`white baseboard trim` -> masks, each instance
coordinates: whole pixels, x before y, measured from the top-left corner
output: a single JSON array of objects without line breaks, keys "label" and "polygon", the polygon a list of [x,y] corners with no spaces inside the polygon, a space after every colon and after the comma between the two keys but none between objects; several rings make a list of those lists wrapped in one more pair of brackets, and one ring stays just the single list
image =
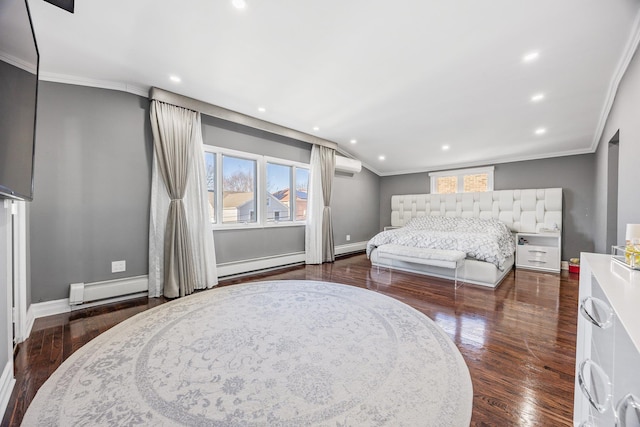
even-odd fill
[{"label": "white baseboard trim", "polygon": [[[305,254],[302,252],[260,258],[220,264],[218,266],[218,276],[223,277],[239,275],[261,270],[271,269],[288,265],[305,263]],[[30,332],[35,319],[47,316],[71,312],[72,309],[69,303],[69,298],[62,299],[31,304],[29,308],[27,317],[29,324],[27,330]],[[112,298],[95,302],[74,306],[73,310],[92,307],[98,305],[121,301],[134,298],[138,298],[148,293],[144,292]],[[350,244],[335,246],[335,255],[342,255],[365,250],[367,242],[363,241]]]},{"label": "white baseboard trim", "polygon": [[34,319],[58,314],[67,313],[71,311],[68,297],[63,299],[55,300],[36,303],[31,304],[30,310],[32,310]]},{"label": "white baseboard trim", "polygon": [[0,378],[0,416],[4,417],[15,383],[15,379],[13,375],[13,360],[9,360],[6,364],[3,370],[2,375]]},{"label": "white baseboard trim", "polygon": [[363,251],[366,249],[367,241],[361,241],[363,242],[358,242],[337,246],[335,248],[335,255],[341,255],[350,253]]},{"label": "white baseboard trim", "polygon": [[[218,264],[218,277],[224,277],[241,275],[256,271],[271,269],[288,265],[305,263],[305,254],[302,252],[289,254],[280,255],[226,263]],[[335,246],[335,255],[342,255],[365,250],[367,241]]]},{"label": "white baseboard trim", "polygon": [[218,264],[217,268],[219,277],[231,276],[248,273],[253,271],[262,270],[294,264],[305,263],[305,253],[294,253],[290,254],[267,257],[228,263]]},{"label": "white baseboard trim", "polygon": [[70,284],[69,303],[75,308],[76,306],[87,307],[92,303],[104,304],[106,301],[113,302],[122,300],[121,297],[126,297],[123,299],[130,299],[129,295],[149,292],[149,282],[148,275],[141,275],[139,276],[122,278],[110,280],[87,283],[74,283]]},{"label": "white baseboard trim", "polygon": [[26,319],[24,327],[24,336],[22,340],[23,341],[27,339],[29,337],[34,324],[35,318],[34,311],[32,307],[34,305],[32,305],[28,307],[27,312]]},{"label": "white baseboard trim", "polygon": [[27,337],[29,336],[35,319],[48,316],[66,313],[78,310],[121,301],[143,297],[148,295],[147,291],[138,293],[115,297],[93,302],[71,306],[68,298],[32,304],[27,312],[29,312],[28,316],[31,320],[28,329]]},{"label": "white baseboard trim", "polygon": [[89,308],[101,305],[106,304],[124,301],[137,298],[148,296],[148,291],[141,292],[109,298],[104,299],[96,301],[86,303],[73,305],[71,307],[71,311],[75,311],[81,309]]}]

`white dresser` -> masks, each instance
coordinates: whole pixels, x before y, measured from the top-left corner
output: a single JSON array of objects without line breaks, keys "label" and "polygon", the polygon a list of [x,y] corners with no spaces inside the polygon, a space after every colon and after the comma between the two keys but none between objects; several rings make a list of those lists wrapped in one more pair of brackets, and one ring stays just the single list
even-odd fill
[{"label": "white dresser", "polygon": [[601,426],[640,427],[640,271],[634,271],[613,261],[610,255],[582,253],[581,260],[578,325],[576,349],[576,374],[574,400],[574,426]]}]

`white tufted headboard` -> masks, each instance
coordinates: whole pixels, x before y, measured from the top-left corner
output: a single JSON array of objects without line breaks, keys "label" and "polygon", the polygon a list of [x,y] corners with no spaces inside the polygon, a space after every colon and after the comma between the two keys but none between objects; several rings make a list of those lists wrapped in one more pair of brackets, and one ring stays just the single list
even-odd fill
[{"label": "white tufted headboard", "polygon": [[562,188],[542,189],[500,190],[501,191],[447,194],[393,195],[391,201],[392,210],[391,221],[391,226],[404,226],[411,218],[429,215],[440,215],[462,217],[494,218],[506,223],[512,231],[521,232],[537,232],[544,228],[552,229],[555,225],[562,230]]}]

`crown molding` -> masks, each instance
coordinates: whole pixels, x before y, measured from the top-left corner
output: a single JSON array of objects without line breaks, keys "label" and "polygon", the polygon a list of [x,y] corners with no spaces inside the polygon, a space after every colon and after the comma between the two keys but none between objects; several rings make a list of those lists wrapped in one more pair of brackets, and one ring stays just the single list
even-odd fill
[{"label": "crown molding", "polygon": [[600,117],[591,146],[591,152],[595,152],[602,137],[606,123],[612,108],[621,81],[633,57],[637,50],[640,43],[640,11],[638,11],[631,33],[621,57],[618,63],[610,84],[605,103],[601,112]]},{"label": "crown molding", "polygon": [[0,61],[3,61],[32,74],[36,74],[38,68],[34,64],[26,61],[22,59],[16,57],[5,52],[0,51]]},{"label": "crown molding", "polygon": [[148,97],[150,86],[145,87],[126,83],[103,80],[90,79],[82,77],[69,75],[46,72],[40,72],[39,79],[44,81],[68,84],[98,88],[121,91],[145,97]]},{"label": "crown molding", "polygon": [[475,162],[457,163],[448,164],[409,170],[391,171],[377,174],[380,176],[393,176],[420,173],[461,169],[466,168],[488,166],[499,164],[536,160],[585,154],[591,154],[594,152],[589,148],[584,148],[559,152],[551,154],[538,155],[518,156],[496,159],[487,159]]}]

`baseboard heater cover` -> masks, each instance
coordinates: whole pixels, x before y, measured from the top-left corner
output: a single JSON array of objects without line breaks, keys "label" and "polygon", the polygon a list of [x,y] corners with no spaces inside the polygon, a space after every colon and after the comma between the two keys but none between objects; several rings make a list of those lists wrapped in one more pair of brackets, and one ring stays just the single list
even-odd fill
[{"label": "baseboard heater cover", "polygon": [[131,294],[135,294],[148,291],[148,275],[134,277],[89,283],[74,283],[70,284],[69,304],[72,306],[100,300],[119,297]]}]

